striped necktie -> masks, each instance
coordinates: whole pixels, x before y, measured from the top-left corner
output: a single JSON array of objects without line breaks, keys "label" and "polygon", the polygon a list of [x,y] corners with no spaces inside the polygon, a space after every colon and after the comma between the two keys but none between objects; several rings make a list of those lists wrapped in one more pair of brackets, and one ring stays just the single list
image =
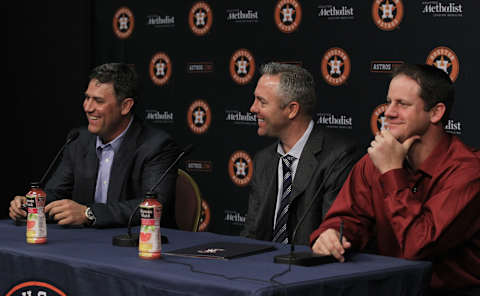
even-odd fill
[{"label": "striped necktie", "polygon": [[288,232],[287,230],[288,212],[290,204],[290,197],[292,189],[292,175],[291,166],[295,158],[290,155],[286,155],[280,159],[282,159],[283,183],[282,189],[282,193],[279,210],[278,209],[273,235],[273,241],[288,244]]}]

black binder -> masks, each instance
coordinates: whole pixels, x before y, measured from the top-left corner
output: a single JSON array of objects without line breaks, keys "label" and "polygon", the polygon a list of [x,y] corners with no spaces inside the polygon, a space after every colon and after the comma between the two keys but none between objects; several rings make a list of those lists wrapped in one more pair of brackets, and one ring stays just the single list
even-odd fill
[{"label": "black binder", "polygon": [[274,245],[262,244],[241,243],[227,242],[214,242],[203,244],[162,253],[167,255],[198,258],[221,259],[231,259],[255,254],[275,250]]}]

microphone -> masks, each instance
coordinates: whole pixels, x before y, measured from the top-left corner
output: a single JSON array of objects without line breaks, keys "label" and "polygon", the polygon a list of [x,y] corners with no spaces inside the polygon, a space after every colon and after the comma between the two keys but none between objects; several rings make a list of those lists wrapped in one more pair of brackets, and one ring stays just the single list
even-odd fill
[{"label": "microphone", "polygon": [[[123,246],[134,247],[138,246],[139,242],[139,233],[132,234],[131,230],[132,222],[134,216],[138,209],[141,204],[137,204],[137,205],[130,215],[127,228],[127,234],[114,236],[112,240],[112,244],[118,246]],[[180,160],[181,158],[190,153],[193,148],[193,144],[189,144],[181,151],[177,157],[164,172],[160,177],[156,184],[155,183],[147,193],[147,195],[150,193],[154,193],[154,191],[163,181],[167,175],[172,169]],[[168,238],[163,235],[161,237],[162,243],[168,243]]]},{"label": "microphone", "polygon": [[164,173],[159,179],[155,185],[151,187],[151,189],[147,192],[149,192],[153,193],[158,186],[159,185],[161,184],[163,180],[166,176],[169,171],[174,167],[183,156],[190,153],[193,148],[193,144],[189,144],[181,151],[177,157],[172,163],[165,171]]},{"label": "microphone", "polygon": [[[333,169],[338,164],[334,163],[330,167],[321,183],[314,194],[312,199],[308,205],[306,210],[297,223],[293,231],[290,252],[286,254],[274,256],[274,262],[276,263],[293,265],[308,266],[312,266],[330,263],[334,263],[339,261],[333,256],[331,255],[322,255],[311,252],[313,251],[299,252],[294,252],[295,248],[295,244],[294,244],[297,232],[299,228],[305,219],[307,215],[311,210],[314,204],[317,199],[320,192],[325,184]],[[335,161],[338,162],[341,157],[340,157]],[[343,167],[343,171],[348,165]]]},{"label": "microphone", "polygon": [[[39,185],[42,189],[45,181],[48,176],[64,150],[68,144],[69,144],[77,138],[80,132],[76,129],[72,129],[67,136],[67,140],[66,141],[57,153],[56,155],[43,175],[39,182]],[[15,225],[20,226],[25,225],[26,223],[26,219],[24,218],[20,218],[15,220]],[[26,206],[22,204],[22,209],[26,211]]]},{"label": "microphone", "polygon": [[49,166],[40,180],[40,187],[44,187],[44,183],[47,177],[50,173],[54,165],[55,165],[66,146],[77,138],[79,134],[79,130],[74,129],[68,134],[66,142],[64,144],[58,152],[53,160],[50,164]]}]

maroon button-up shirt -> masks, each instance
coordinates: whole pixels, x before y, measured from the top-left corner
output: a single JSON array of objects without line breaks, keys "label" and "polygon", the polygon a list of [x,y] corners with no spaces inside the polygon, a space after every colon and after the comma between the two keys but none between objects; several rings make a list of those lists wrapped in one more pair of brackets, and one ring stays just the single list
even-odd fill
[{"label": "maroon button-up shirt", "polygon": [[394,169],[382,175],[376,168],[367,154],[355,165],[320,227],[311,234],[310,240],[312,245],[321,233],[330,228],[339,229],[340,221],[344,220],[344,235],[352,244],[355,249],[363,249],[371,239],[376,237],[378,253],[381,255],[432,261],[433,268],[431,288],[456,288],[480,285],[480,153],[474,151],[462,143],[457,137],[446,134],[431,154],[415,172],[406,165],[401,169]]}]

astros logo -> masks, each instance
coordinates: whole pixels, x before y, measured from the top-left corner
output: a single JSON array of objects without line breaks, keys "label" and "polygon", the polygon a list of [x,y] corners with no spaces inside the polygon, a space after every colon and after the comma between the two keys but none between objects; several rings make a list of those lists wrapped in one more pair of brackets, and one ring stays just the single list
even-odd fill
[{"label": "astros logo", "polygon": [[160,86],[166,84],[169,80],[172,74],[172,64],[170,58],[166,54],[162,52],[158,52],[152,57],[149,65],[149,69],[150,77],[155,84]]},{"label": "astros logo", "polygon": [[446,47],[441,46],[432,50],[428,56],[425,64],[433,65],[447,73],[452,81],[453,83],[457,79],[459,72],[459,62],[457,57],[455,53],[450,49]]},{"label": "astros logo", "polygon": [[125,39],[127,38],[132,34],[134,26],[134,18],[133,14],[129,8],[125,7],[120,7],[116,12],[113,18],[113,30],[116,36],[121,39]]},{"label": "astros logo", "polygon": [[298,28],[302,18],[302,10],[300,5],[297,0],[280,0],[275,7],[274,16],[275,23],[281,32],[286,33],[292,33]]},{"label": "astros logo", "polygon": [[209,206],[207,202],[203,199],[202,198],[201,205],[201,211],[199,224],[198,229],[198,231],[202,232],[207,231],[208,226],[210,222],[211,216],[211,211]]},{"label": "astros logo", "polygon": [[248,50],[244,49],[238,49],[232,56],[230,60],[230,73],[233,80],[237,83],[241,85],[247,84],[253,78],[255,70],[255,62],[252,54]]},{"label": "astros logo", "polygon": [[251,180],[253,173],[253,163],[251,157],[244,151],[239,150],[234,152],[231,156],[229,160],[228,167],[229,175],[234,184],[238,186],[244,186],[248,185]]},{"label": "astros logo", "polygon": [[188,125],[192,132],[196,134],[201,134],[207,131],[210,125],[211,121],[211,117],[212,117],[210,108],[208,104],[203,100],[195,100],[190,106],[187,113],[187,121]]},{"label": "astros logo", "polygon": [[401,22],[403,18],[404,10],[403,4],[401,0],[374,0],[372,7],[372,17],[375,24],[378,28],[385,31],[389,31],[393,30],[398,27]]},{"label": "astros logo", "polygon": [[49,295],[66,296],[66,293],[65,293],[56,287],[50,284],[44,282],[36,281],[29,281],[27,282],[23,282],[15,286],[9,291],[5,294],[6,296],[21,295],[32,295],[32,293],[38,291],[37,295]]},{"label": "astros logo", "polygon": [[382,104],[378,106],[377,106],[373,112],[371,116],[371,119],[370,124],[373,135],[375,135],[381,131],[387,128],[387,123],[385,119],[384,112],[385,112],[387,108],[387,104]]},{"label": "astros logo", "polygon": [[205,2],[201,1],[194,4],[190,10],[188,18],[189,22],[189,26],[193,33],[199,36],[203,36],[209,32],[212,26],[213,20],[213,15],[211,7]]},{"label": "astros logo", "polygon": [[348,55],[344,50],[340,48],[335,47],[328,50],[324,55],[322,59],[321,68],[323,77],[327,83],[333,86],[338,86],[344,83],[348,78],[350,74],[351,68],[351,63],[350,59]]}]

